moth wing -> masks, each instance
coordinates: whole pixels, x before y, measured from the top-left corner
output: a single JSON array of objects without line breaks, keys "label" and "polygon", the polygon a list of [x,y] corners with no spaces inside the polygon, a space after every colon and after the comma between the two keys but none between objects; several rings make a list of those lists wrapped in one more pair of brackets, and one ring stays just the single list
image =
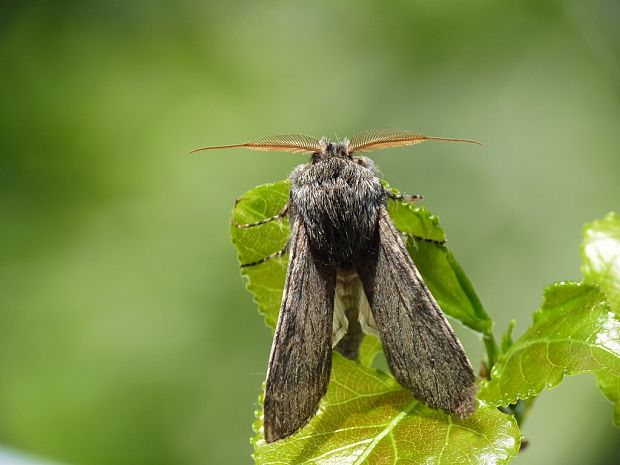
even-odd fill
[{"label": "moth wing", "polygon": [[264,402],[264,434],[267,442],[272,442],[289,436],[298,430],[316,413],[320,400],[325,394],[329,380],[331,365],[333,314],[336,271],[334,267],[321,264],[314,260],[309,249],[308,237],[303,220],[299,217],[292,222],[289,261],[282,303],[269,361]]},{"label": "moth wing", "polygon": [[400,384],[411,390],[415,397],[432,407],[442,409],[461,417],[467,416],[473,412],[475,396],[474,372],[462,346],[426,285],[408,253],[399,234],[388,215],[386,208],[382,207],[379,214],[379,238],[376,253],[358,267],[358,274],[362,282],[381,337],[387,361],[393,374]]}]

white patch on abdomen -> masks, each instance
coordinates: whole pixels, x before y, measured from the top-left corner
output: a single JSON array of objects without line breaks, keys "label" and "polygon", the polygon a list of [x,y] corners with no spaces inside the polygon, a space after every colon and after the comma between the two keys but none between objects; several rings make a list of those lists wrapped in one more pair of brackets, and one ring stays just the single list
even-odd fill
[{"label": "white patch on abdomen", "polygon": [[355,309],[362,329],[365,333],[379,338],[379,332],[361,282],[355,270],[343,270],[339,269],[337,272],[337,279],[335,291],[333,324],[332,339],[332,348],[336,345],[346,333],[348,329],[348,320],[346,316],[347,309]]}]

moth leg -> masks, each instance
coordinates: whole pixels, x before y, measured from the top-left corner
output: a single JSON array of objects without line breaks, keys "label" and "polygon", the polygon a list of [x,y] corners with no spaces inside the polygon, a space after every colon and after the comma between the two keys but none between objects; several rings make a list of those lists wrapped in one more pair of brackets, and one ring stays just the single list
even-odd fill
[{"label": "moth leg", "polygon": [[344,270],[338,269],[334,305],[334,326],[332,340],[332,347],[347,358],[354,360],[358,359],[360,345],[365,334],[373,335],[379,339],[380,335],[362,284],[356,272],[352,270]]},{"label": "moth leg", "polygon": [[282,249],[269,255],[258,260],[253,262],[242,264],[239,266],[242,268],[256,266],[273,259],[281,257],[287,253],[289,244],[287,243]]},{"label": "moth leg", "polygon": [[417,194],[396,194],[390,190],[386,189],[385,188],[385,192],[388,198],[397,201],[401,201],[413,203],[417,201],[423,200],[423,195]]},{"label": "moth leg", "polygon": [[434,244],[437,245],[445,245],[447,241],[446,240],[440,241],[426,238],[408,233],[400,231],[401,235],[406,239],[405,242],[406,242],[410,239],[415,242],[416,241],[421,241]]},{"label": "moth leg", "polygon": [[281,211],[277,215],[252,223],[241,224],[235,223],[231,220],[231,225],[232,225],[240,229],[244,229],[252,227],[258,226],[274,221],[278,220],[282,220],[288,213],[289,207],[287,203]]},{"label": "moth leg", "polygon": [[334,348],[337,351],[347,358],[353,360],[357,360],[359,356],[359,350],[364,334],[356,314],[358,310],[353,307],[348,307],[343,315],[348,319],[348,324],[346,332],[338,341]]},{"label": "moth leg", "polygon": [[380,335],[378,327],[373,315],[372,310],[369,303],[363,287],[360,282],[361,287],[360,291],[359,300],[359,323],[361,328],[364,333],[375,337],[380,339]]}]

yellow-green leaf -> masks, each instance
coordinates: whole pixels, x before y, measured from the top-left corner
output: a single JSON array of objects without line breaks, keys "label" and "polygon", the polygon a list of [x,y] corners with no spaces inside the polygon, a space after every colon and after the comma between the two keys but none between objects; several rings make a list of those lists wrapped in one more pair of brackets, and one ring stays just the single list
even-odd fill
[{"label": "yellow-green leaf", "polygon": [[554,387],[562,380],[563,376],[581,373],[596,373],[604,371],[614,376],[620,376],[620,318],[610,310],[604,295],[597,286],[584,283],[558,283],[546,289],[543,305],[534,315],[533,323],[524,335],[520,338],[499,358],[491,373],[491,381],[484,381],[478,397],[494,405],[506,405],[538,395],[542,390]]},{"label": "yellow-green leaf", "polygon": [[[285,248],[289,234],[288,219],[284,218],[280,221],[273,221],[259,226],[248,228],[240,228],[236,225],[251,224],[278,215],[283,209],[287,203],[289,191],[289,181],[282,181],[277,183],[261,185],[248,192],[238,199],[234,208],[231,229],[231,239],[237,251],[239,261],[242,265],[259,261]],[[257,265],[241,268],[241,274],[247,278],[247,286],[265,319],[266,324],[271,328],[275,328],[282,297],[287,264],[287,255],[283,257],[267,260]]]},{"label": "yellow-green leaf", "polygon": [[583,240],[581,248],[583,264],[582,269],[586,281],[596,283],[601,286],[614,312],[620,313],[620,218],[614,213],[610,213],[603,219],[585,225],[583,231]]},{"label": "yellow-green leaf", "polygon": [[520,444],[520,432],[513,417],[502,413],[494,407],[480,403],[474,415],[464,420],[454,418],[443,412],[429,408],[418,402],[389,375],[363,366],[336,354],[333,358],[332,378],[326,395],[316,416],[311,419],[308,425],[287,439],[267,444],[262,436],[260,420],[255,423],[254,456],[257,465],[327,465],[360,464],[375,465],[403,463],[462,464],[504,464],[517,454]]},{"label": "yellow-green leaf", "polygon": [[[581,248],[583,264],[582,269],[586,281],[598,284],[606,295],[611,309],[616,315],[620,315],[620,218],[614,213],[609,213],[604,219],[593,222],[584,226],[582,247]],[[607,372],[597,374],[598,385],[605,396],[614,403],[613,421],[616,426],[620,427],[620,377]]]}]

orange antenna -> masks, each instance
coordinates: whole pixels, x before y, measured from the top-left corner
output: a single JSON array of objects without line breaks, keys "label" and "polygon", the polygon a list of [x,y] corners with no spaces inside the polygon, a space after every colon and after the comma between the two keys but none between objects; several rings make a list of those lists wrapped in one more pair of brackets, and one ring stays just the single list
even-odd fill
[{"label": "orange antenna", "polygon": [[190,154],[201,151],[222,149],[239,148],[246,148],[251,150],[264,151],[277,151],[293,153],[304,153],[309,154],[318,153],[322,150],[319,140],[313,137],[300,134],[292,134],[290,135],[277,135],[256,139],[245,143],[239,144],[216,146],[209,146],[195,149],[189,152]]},{"label": "orange antenna", "polygon": [[371,130],[363,131],[354,135],[351,139],[349,145],[349,152],[366,152],[388,148],[392,147],[407,146],[425,142],[431,140],[439,141],[460,142],[471,143],[481,145],[481,143],[473,140],[465,139],[437,137],[427,136],[409,131],[384,129],[382,130]]}]

